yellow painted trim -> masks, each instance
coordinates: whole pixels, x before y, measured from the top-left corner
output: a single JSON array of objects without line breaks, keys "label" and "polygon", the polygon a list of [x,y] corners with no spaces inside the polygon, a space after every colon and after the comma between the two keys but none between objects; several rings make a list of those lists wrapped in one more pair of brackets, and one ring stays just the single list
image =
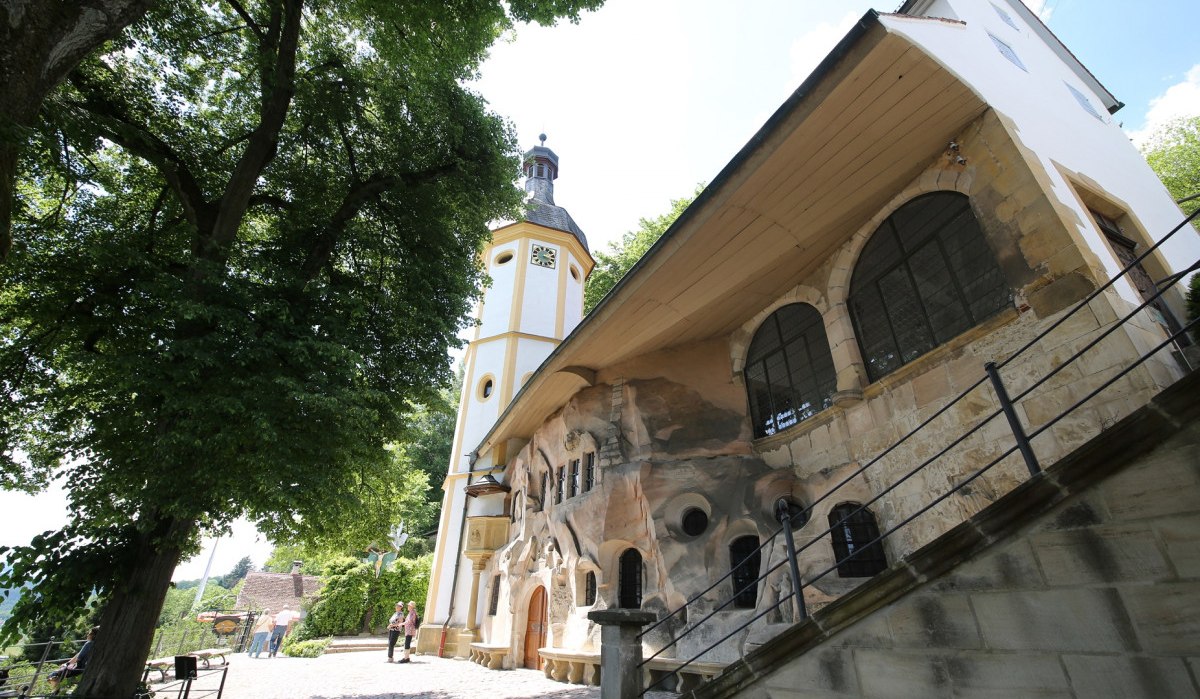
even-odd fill
[{"label": "yellow painted trim", "polygon": [[558,230],[526,222],[521,222],[493,232],[493,238],[494,244],[506,242],[525,237],[532,237],[544,241],[567,247],[580,261],[586,275],[594,268],[595,262],[588,251],[584,249],[575,236]]},{"label": "yellow painted trim", "polygon": [[507,443],[504,443],[497,446],[494,451],[495,452],[493,462],[498,466],[507,464]]},{"label": "yellow painted trim", "polygon": [[536,341],[547,342],[556,345],[561,344],[561,339],[548,336],[534,335],[536,334],[514,331],[509,331],[486,337],[470,344],[474,347],[501,341],[506,341],[510,338],[528,339]]},{"label": "yellow painted trim", "polygon": [[508,332],[519,332],[521,327],[521,314],[523,305],[526,282],[526,274],[530,251],[528,239],[520,239],[516,273],[514,279],[513,292],[508,327]]},{"label": "yellow painted trim", "polygon": [[565,309],[567,285],[569,277],[568,269],[571,262],[571,256],[567,255],[560,263],[558,273],[558,288],[555,321],[555,338],[561,338],[565,337],[564,329],[565,321]]},{"label": "yellow painted trim", "polygon": [[464,372],[463,389],[460,396],[460,400],[450,464],[448,464],[447,473],[454,473],[461,461],[462,449],[466,423],[469,413],[469,407],[473,384],[475,379],[476,343],[470,343],[463,360],[467,363]]},{"label": "yellow painted trim", "polygon": [[519,339],[514,334],[510,334],[506,337],[504,378],[501,397],[502,401],[499,408],[501,413],[510,402],[515,394],[514,388]]},{"label": "yellow painted trim", "polygon": [[[451,520],[453,501],[453,491],[445,487],[445,494],[435,556],[429,579],[430,583],[425,606],[426,614],[436,613],[436,603],[441,580],[441,574],[445,557],[445,550],[449,543],[448,539],[449,525]],[[449,476],[446,481],[452,480],[453,476]]]}]

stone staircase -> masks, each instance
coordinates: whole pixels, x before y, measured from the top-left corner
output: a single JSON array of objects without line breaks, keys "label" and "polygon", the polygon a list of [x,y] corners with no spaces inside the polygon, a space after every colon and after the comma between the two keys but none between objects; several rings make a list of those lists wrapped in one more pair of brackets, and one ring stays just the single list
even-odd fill
[{"label": "stone staircase", "polygon": [[1145,406],[958,527],[806,620],[763,642],[713,680],[686,695],[689,699],[785,699],[893,697],[1200,697],[1188,667],[1200,653],[1200,548],[1200,378],[1194,371]]}]

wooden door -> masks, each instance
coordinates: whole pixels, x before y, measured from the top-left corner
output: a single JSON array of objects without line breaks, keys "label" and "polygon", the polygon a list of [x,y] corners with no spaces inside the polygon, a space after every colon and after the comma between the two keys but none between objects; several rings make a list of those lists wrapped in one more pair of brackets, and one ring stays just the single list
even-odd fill
[{"label": "wooden door", "polygon": [[531,597],[527,617],[527,622],[524,640],[524,667],[532,669],[541,669],[542,665],[538,649],[544,646],[546,635],[546,595],[544,587],[538,586]]}]

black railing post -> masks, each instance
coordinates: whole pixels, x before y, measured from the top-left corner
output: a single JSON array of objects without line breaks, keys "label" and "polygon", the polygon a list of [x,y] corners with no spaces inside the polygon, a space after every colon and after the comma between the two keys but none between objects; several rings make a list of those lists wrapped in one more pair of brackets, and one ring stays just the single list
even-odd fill
[{"label": "black railing post", "polygon": [[986,362],[985,369],[995,390],[1002,409],[1015,436],[1018,448],[1024,459],[1031,476],[1037,475],[1041,470],[1028,438],[1021,424],[994,362]]},{"label": "black railing post", "polygon": [[792,529],[790,524],[791,520],[791,507],[785,499],[781,498],[777,503],[777,515],[781,523],[784,534],[787,553],[792,580],[793,596],[796,601],[799,616],[798,621],[805,621],[808,616],[804,599],[801,579],[795,553],[795,548]]}]

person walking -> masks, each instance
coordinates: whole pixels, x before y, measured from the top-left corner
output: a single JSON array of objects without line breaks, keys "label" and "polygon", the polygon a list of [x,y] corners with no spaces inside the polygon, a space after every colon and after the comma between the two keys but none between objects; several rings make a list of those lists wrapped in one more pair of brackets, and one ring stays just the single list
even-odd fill
[{"label": "person walking", "polygon": [[404,624],[405,614],[403,601],[398,601],[395,605],[395,612],[391,616],[387,627],[388,633],[388,640],[387,663],[394,663],[394,649],[398,639],[404,630]]},{"label": "person walking", "polygon": [[270,639],[269,657],[275,657],[280,649],[284,638],[288,632],[295,613],[285,608],[276,614],[274,620],[274,624]]},{"label": "person walking", "polygon": [[410,663],[411,644],[413,638],[416,634],[419,623],[419,617],[416,611],[416,601],[409,601],[407,607],[407,612],[404,618],[403,626],[405,637],[404,654],[399,663]]},{"label": "person walking", "polygon": [[264,609],[256,621],[252,629],[252,641],[249,649],[246,655],[258,658],[266,645],[268,636],[273,630],[275,623],[275,618],[270,613],[270,609]]}]

